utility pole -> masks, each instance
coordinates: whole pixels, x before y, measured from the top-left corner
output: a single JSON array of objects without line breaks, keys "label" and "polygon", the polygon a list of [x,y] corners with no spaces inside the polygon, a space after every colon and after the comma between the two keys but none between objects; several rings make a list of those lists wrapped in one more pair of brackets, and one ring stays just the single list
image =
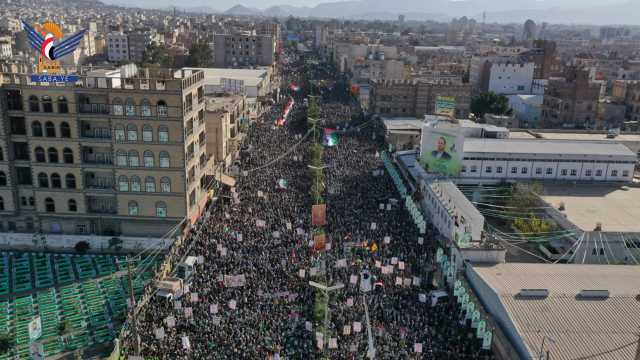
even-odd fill
[{"label": "utility pole", "polygon": [[375,359],[375,355],[376,353],[374,339],[372,334],[370,318],[369,316],[368,309],[367,300],[365,295],[363,295],[363,300],[365,311],[365,315],[367,324],[368,342],[368,346],[367,357],[372,360]]},{"label": "utility pole", "polygon": [[135,298],[134,294],[132,277],[131,266],[131,257],[127,257],[127,264],[128,282],[130,294],[130,299],[132,316],[133,322],[132,327],[132,331],[135,343],[134,342],[135,350],[135,355],[140,355],[140,339],[138,335],[137,328],[137,317],[135,309]]},{"label": "utility pole", "polygon": [[633,360],[640,360],[640,333],[638,333],[638,340],[636,344],[636,352],[635,359]]}]

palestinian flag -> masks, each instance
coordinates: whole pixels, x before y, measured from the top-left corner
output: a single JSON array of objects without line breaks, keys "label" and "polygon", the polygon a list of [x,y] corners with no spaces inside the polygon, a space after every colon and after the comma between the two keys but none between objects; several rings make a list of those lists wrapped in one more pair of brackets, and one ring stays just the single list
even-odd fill
[{"label": "palestinian flag", "polygon": [[288,187],[288,181],[284,179],[280,178],[282,179],[279,179],[276,185],[276,188],[283,191],[287,189]]},{"label": "palestinian flag", "polygon": [[297,85],[293,83],[288,87],[293,91],[296,92],[300,90],[300,86]]},{"label": "palestinian flag", "polygon": [[335,129],[324,128],[324,145],[329,146],[329,147],[336,146],[338,143],[338,139],[337,134]]},{"label": "palestinian flag", "polygon": [[277,127],[278,126],[284,126],[285,122],[284,118],[281,117],[277,119],[275,123]]}]

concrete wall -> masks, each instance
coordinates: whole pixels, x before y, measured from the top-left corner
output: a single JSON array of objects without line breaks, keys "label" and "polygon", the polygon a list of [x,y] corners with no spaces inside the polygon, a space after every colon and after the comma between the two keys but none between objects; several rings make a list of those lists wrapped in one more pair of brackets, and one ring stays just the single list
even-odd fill
[{"label": "concrete wall", "polygon": [[[91,246],[89,251],[111,251],[108,249],[109,241],[112,237],[106,236],[84,235],[55,235],[49,234],[45,235],[46,241],[46,249],[50,250],[67,251],[74,251],[74,247],[78,241],[87,241]],[[41,251],[44,249],[41,245],[38,246],[34,245],[34,236],[40,237],[38,235],[23,233],[0,233],[0,248],[11,250],[18,250]],[[147,248],[156,249],[160,248],[165,249],[169,247],[173,241],[172,239],[149,238],[137,237],[119,237],[122,241],[122,251],[139,251]]]}]

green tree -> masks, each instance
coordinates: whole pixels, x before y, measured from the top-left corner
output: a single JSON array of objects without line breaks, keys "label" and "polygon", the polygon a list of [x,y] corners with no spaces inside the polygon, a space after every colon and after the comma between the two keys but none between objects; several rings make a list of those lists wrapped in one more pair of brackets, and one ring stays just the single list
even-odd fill
[{"label": "green tree", "polygon": [[10,334],[6,333],[0,333],[0,354],[4,354],[10,351],[11,349],[15,344],[15,340]]},{"label": "green tree", "polygon": [[485,114],[508,115],[512,113],[508,103],[508,98],[503,95],[499,95],[493,92],[487,92],[474,97],[471,102],[470,108],[471,112],[475,114],[477,118],[482,118]]},{"label": "green tree", "polygon": [[537,217],[533,214],[530,214],[529,219],[521,218],[514,220],[513,225],[518,231],[524,234],[531,235],[550,232],[552,229],[552,224],[548,221]]},{"label": "green tree", "polygon": [[213,56],[210,46],[204,42],[195,42],[189,50],[189,56],[187,60],[187,66],[198,67],[209,67],[210,63]]},{"label": "green tree", "polygon": [[142,65],[149,68],[160,67],[165,67],[169,68],[173,66],[174,63],[172,58],[166,49],[153,42],[146,48],[143,57]]}]

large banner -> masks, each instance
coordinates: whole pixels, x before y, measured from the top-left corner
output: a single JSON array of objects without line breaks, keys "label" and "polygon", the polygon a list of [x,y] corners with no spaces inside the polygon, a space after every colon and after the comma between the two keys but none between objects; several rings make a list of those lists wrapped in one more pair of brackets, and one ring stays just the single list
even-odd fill
[{"label": "large banner", "polygon": [[246,282],[246,279],[244,274],[234,276],[232,275],[224,275],[223,280],[225,287],[241,287],[245,286]]},{"label": "large banner", "polygon": [[435,115],[441,115],[455,117],[456,99],[454,96],[437,96],[435,106]]},{"label": "large banner", "polygon": [[317,204],[312,206],[312,225],[317,226],[324,226],[327,224],[326,219],[326,204]]},{"label": "large banner", "polygon": [[456,126],[444,126],[438,127],[431,125],[425,125],[422,130],[420,163],[427,172],[437,174],[444,176],[458,176],[462,167],[464,136],[460,128]]},{"label": "large banner", "polygon": [[314,235],[313,239],[314,245],[314,250],[318,252],[323,251],[325,251],[326,247],[326,238],[325,234],[316,234],[318,235]]}]

